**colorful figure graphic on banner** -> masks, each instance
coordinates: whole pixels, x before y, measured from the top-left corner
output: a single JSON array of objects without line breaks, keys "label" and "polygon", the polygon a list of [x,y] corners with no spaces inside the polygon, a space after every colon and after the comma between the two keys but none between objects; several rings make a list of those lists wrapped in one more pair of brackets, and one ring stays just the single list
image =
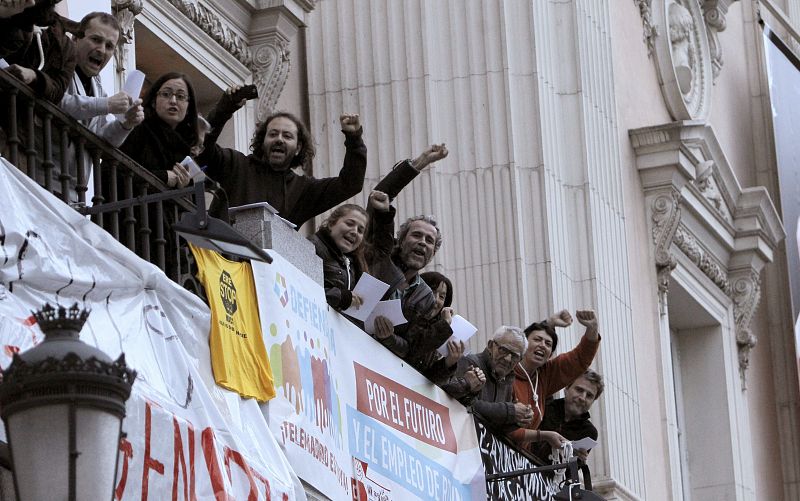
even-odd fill
[{"label": "colorful figure graphic on banner", "polygon": [[[285,319],[273,318],[274,322],[269,325],[269,332],[271,337],[284,340],[270,346],[270,354],[276,386],[280,394],[289,401],[298,415],[302,414],[322,432],[331,435],[338,443],[342,443],[342,412],[336,384],[332,379],[328,358],[329,351],[335,351],[331,330],[322,314],[327,312],[327,305],[318,304],[295,289],[282,274],[276,273],[272,291],[281,303],[286,314]],[[317,327],[317,337],[314,331],[302,330],[298,326],[292,325],[287,318],[292,314],[306,320],[308,328]]]}]

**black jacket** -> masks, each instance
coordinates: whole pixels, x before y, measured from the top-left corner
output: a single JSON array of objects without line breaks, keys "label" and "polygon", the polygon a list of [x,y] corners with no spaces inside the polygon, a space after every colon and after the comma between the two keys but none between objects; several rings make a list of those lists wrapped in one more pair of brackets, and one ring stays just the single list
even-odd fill
[{"label": "black jacket", "polygon": [[339,176],[319,179],[295,174],[290,168],[283,171],[273,170],[267,163],[251,154],[247,155],[233,149],[220,147],[216,143],[216,137],[232,114],[229,109],[219,105],[208,117],[213,131],[206,136],[205,149],[198,159],[198,164],[207,166],[206,174],[220,184],[227,193],[230,207],[265,201],[276,209],[281,216],[299,227],[308,220],[358,194],[363,187],[367,161],[367,150],[362,138],[363,129],[351,134],[345,133],[345,156]]},{"label": "black jacket", "polygon": [[[384,299],[388,298],[396,289],[406,281],[404,274],[395,252],[394,222],[395,208],[391,206],[387,212],[374,211],[371,207],[367,210],[370,216],[365,235],[367,262],[371,274],[391,286]],[[419,284],[404,291],[402,298],[402,311],[408,323],[395,327],[393,334],[380,342],[397,355],[405,359],[412,356],[409,335],[416,322],[425,320],[434,305],[434,296],[429,286],[420,280]],[[412,181],[419,173],[405,160],[396,164],[390,173],[379,182],[375,189],[387,193],[390,199],[394,199],[404,187]]]},{"label": "black jacket", "polygon": [[[539,427],[540,431],[553,431],[557,432],[567,439],[573,441],[588,437],[597,440],[598,432],[596,428],[590,421],[590,414],[587,412],[575,419],[570,421],[565,421],[565,400],[562,398],[552,400],[546,404],[544,416],[543,420]],[[532,444],[532,451],[538,458],[548,462],[552,449],[546,441]]]},{"label": "black jacket", "polygon": [[173,168],[174,164],[182,161],[190,152],[190,142],[155,115],[151,115],[130,132],[120,149],[143,167],[148,170],[166,184],[168,179],[167,171]]},{"label": "black jacket", "polygon": [[344,310],[350,307],[352,300],[352,289],[359,279],[363,271],[359,266],[357,260],[348,254],[343,254],[333,241],[327,228],[321,228],[308,239],[314,244],[317,255],[323,260],[324,284],[326,299],[329,305],[338,310]]},{"label": "black jacket", "polygon": [[[459,359],[454,376],[449,383],[442,386],[445,391],[465,405],[471,404],[473,413],[483,421],[485,425],[497,433],[504,434],[517,427],[515,409],[513,399],[513,387],[514,375],[513,371],[500,381],[495,378],[489,362],[491,355],[488,347],[480,353],[466,355]],[[463,376],[472,366],[480,368],[486,376],[486,381],[481,390],[477,395],[469,393],[463,381]]]},{"label": "black jacket", "polygon": [[[4,58],[9,65],[16,64],[34,70],[38,76],[31,87],[36,94],[53,103],[59,104],[73,76],[76,63],[74,43],[66,36],[63,23],[52,7],[37,7],[27,9],[21,13],[9,18],[0,19],[0,57]],[[37,70],[40,60],[39,47],[32,32],[34,23],[41,26],[50,25],[42,32],[41,42],[45,60],[42,70]]]},{"label": "black jacket", "polygon": [[409,352],[406,359],[412,366],[437,385],[441,385],[447,383],[455,372],[456,364],[451,367],[446,367],[446,358],[436,350],[449,339],[453,333],[449,323],[442,318],[441,314],[432,319],[420,318],[408,327],[407,338],[409,345]]}]

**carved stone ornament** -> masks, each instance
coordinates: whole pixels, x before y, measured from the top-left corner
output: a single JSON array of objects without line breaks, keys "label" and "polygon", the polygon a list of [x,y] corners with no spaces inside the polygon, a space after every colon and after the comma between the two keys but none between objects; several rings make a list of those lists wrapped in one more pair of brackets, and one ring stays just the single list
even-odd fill
[{"label": "carved stone ornament", "polygon": [[683,120],[704,119],[709,116],[713,81],[712,63],[705,20],[698,0],[650,0],[650,20],[654,34],[652,51],[654,55],[662,92],[669,112],[674,120]]},{"label": "carved stone ornament", "polygon": [[245,40],[223,24],[217,15],[207,7],[196,1],[184,0],[167,0],[171,4],[233,56],[253,72],[253,58]]},{"label": "carved stone ornament", "polygon": [[663,297],[668,291],[670,274],[677,264],[676,260],[669,250],[680,221],[680,204],[681,196],[677,189],[671,189],[670,191],[657,195],[651,203],[652,236],[654,244],[655,260],[657,271],[659,291]]},{"label": "carved stone ornament", "polygon": [[726,270],[723,267],[698,241],[684,226],[680,225],[675,233],[674,242],[681,251],[709,278],[713,281],[715,285],[727,295],[730,295],[731,289]]},{"label": "carved stone ornament", "polygon": [[112,0],[112,11],[120,25],[121,29],[120,36],[120,43],[118,43],[114,53],[117,74],[123,74],[127,65],[127,56],[130,44],[134,42],[134,21],[136,16],[142,12],[143,8],[143,0]]},{"label": "carved stone ornament", "polygon": [[693,182],[703,196],[721,217],[732,224],[732,219],[729,207],[723,197],[719,187],[719,183],[716,178],[715,168],[713,160],[706,160],[699,163],[696,168],[696,176]]},{"label": "carved stone ornament", "polygon": [[760,274],[752,270],[748,270],[743,275],[734,279],[731,293],[734,309],[734,318],[736,329],[736,339],[738,350],[740,378],[744,390],[746,382],[745,377],[746,371],[749,366],[749,356],[750,352],[757,342],[757,338],[750,330],[749,326],[754,312],[760,300]]},{"label": "carved stone ornament", "polygon": [[681,121],[629,131],[644,192],[654,247],[654,263],[658,278],[659,305],[663,316],[666,310],[667,295],[671,271],[677,258],[682,270],[697,275],[698,270],[712,282],[704,281],[699,286],[718,296],[717,288],[729,297],[734,323],[730,330],[735,336],[742,389],[745,389],[745,373],[749,364],[749,355],[757,340],[750,328],[750,322],[759,301],[760,291],[760,274],[766,264],[772,262],[775,249],[785,237],[783,225],[767,190],[762,185],[742,189],[712,128],[701,121]]},{"label": "carved stone ornament", "polygon": [[652,15],[652,0],[633,0],[639,9],[643,24],[643,39],[648,48],[648,56],[653,56],[655,39],[658,34],[657,26],[654,25]]},{"label": "carved stone ornament", "polygon": [[289,42],[277,34],[269,35],[267,42],[257,46],[254,50],[253,67],[254,81],[259,93],[259,99],[257,111],[257,119],[262,122],[274,109],[278,99],[287,81],[291,66]]},{"label": "carved stone ornament", "polygon": [[702,9],[707,28],[709,47],[712,64],[713,78],[716,79],[719,74],[724,63],[722,49],[718,34],[726,29],[726,16],[729,4],[738,0],[702,0]]}]

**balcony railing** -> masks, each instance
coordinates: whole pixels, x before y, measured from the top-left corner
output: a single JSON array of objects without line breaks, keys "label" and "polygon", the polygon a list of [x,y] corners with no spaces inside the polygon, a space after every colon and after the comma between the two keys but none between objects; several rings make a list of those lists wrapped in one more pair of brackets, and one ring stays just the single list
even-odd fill
[{"label": "balcony railing", "polygon": [[[6,112],[0,119],[0,124],[5,134],[2,151],[9,161],[63,201],[77,208],[86,205],[87,181],[91,172],[93,195],[90,201],[95,206],[167,191],[168,187],[147,170],[65,113],[57,106],[36,96],[30,88],[4,72],[0,72],[0,99]],[[131,206],[93,215],[92,220],[141,257],[156,265],[175,281],[183,284],[188,275],[188,253],[180,247],[177,235],[170,231],[165,221],[177,221],[180,212],[194,209],[194,205],[187,199],[150,202],[138,202]]]}]

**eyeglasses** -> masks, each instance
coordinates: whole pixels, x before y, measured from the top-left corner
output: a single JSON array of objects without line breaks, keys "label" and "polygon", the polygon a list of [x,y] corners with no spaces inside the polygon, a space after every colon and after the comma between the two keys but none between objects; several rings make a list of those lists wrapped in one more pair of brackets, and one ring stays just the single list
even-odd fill
[{"label": "eyeglasses", "polygon": [[157,94],[157,96],[162,98],[166,100],[170,100],[174,96],[178,102],[186,102],[189,98],[187,94],[183,92],[174,92],[171,90],[160,90]]},{"label": "eyeglasses", "polygon": [[500,354],[500,358],[504,358],[510,356],[511,356],[512,360],[517,360],[521,359],[521,355],[516,352],[518,351],[511,349],[496,342],[493,342],[494,346],[496,346]]}]

